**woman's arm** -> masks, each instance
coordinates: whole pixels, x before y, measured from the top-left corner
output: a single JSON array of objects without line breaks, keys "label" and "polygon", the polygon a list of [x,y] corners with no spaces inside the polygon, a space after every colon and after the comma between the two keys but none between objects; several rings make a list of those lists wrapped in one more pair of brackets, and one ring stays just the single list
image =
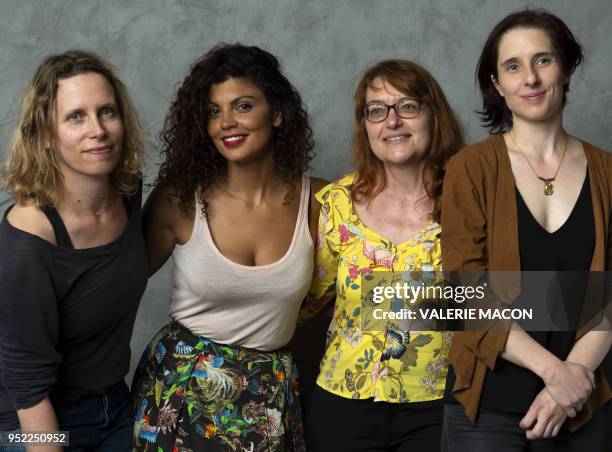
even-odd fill
[{"label": "woman's arm", "polygon": [[[185,223],[189,223],[189,215],[182,212],[179,207],[179,200],[176,194],[170,187],[160,184],[152,192],[145,204],[143,212],[143,226],[148,258],[149,268],[149,274],[152,275],[163,265],[171,254],[176,243],[180,242],[178,235],[178,230],[181,224],[181,219]],[[190,224],[193,225],[193,217]]]},{"label": "woman's arm", "polygon": [[[58,429],[57,421],[47,394],[57,382],[57,371],[62,358],[57,349],[60,323],[56,288],[51,269],[55,263],[46,252],[47,248],[27,236],[15,233],[3,224],[0,229],[0,291],[2,298],[0,305],[0,365],[3,383],[12,399],[23,431],[52,432]],[[44,215],[32,207],[21,208],[16,205],[7,219],[14,228],[28,232],[50,242],[54,241],[53,231]],[[28,448],[28,450],[61,450],[61,448],[44,448]]]},{"label": "woman's arm", "polygon": [[[58,425],[54,409],[47,395],[39,403],[31,407],[21,409],[17,411],[22,432],[51,432],[58,431]],[[32,445],[27,447],[27,452],[37,452],[41,451],[50,452],[57,452],[64,449],[60,446],[43,445],[39,446]]]},{"label": "woman's arm", "polygon": [[[491,173],[491,168],[480,167],[485,163],[468,152],[461,152],[449,161],[444,182],[444,194],[442,204],[442,264],[445,271],[471,272],[468,276],[480,272],[485,273],[488,269],[487,240],[487,218],[485,194],[485,175]],[[552,396],[561,404],[568,415],[575,416],[575,408],[579,408],[592,388],[593,380],[592,372],[577,364],[562,362],[528,335],[517,324],[513,323],[504,332],[499,325],[487,331],[467,331],[456,334],[453,347],[463,347],[491,369],[494,369],[497,357],[501,355],[505,359],[530,370],[543,379]]]},{"label": "woman's arm", "polygon": [[592,371],[597,369],[609,351],[612,344],[612,332],[607,330],[591,331],[587,333],[576,342],[566,360],[568,362],[579,364]]},{"label": "woman's arm", "polygon": [[336,297],[336,280],[338,261],[338,255],[336,248],[337,231],[334,226],[334,209],[330,186],[326,191],[316,198],[322,205],[318,219],[318,226],[315,244],[315,265],[313,277],[309,293],[301,308],[299,316],[299,322],[311,318]]},{"label": "woman's arm", "polygon": [[542,379],[548,392],[569,417],[574,417],[586,401],[594,386],[594,376],[592,371],[580,362],[562,361],[538,343],[532,338],[514,322],[507,339],[505,347],[501,355],[503,358],[520,366],[528,369]]}]

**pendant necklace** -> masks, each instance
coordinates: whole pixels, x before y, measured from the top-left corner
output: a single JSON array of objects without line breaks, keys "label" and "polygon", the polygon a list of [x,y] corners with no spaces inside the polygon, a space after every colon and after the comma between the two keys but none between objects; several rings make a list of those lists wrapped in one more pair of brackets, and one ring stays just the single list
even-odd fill
[{"label": "pendant necklace", "polygon": [[544,195],[551,196],[554,192],[554,187],[552,183],[555,179],[563,163],[566,153],[569,141],[569,137],[566,138],[566,140],[561,160],[552,178],[545,178],[538,175],[524,152],[520,149],[513,137],[512,132],[508,132],[510,139],[515,147],[523,157],[526,161],[531,170],[537,178],[544,182],[544,186],[543,191]]}]

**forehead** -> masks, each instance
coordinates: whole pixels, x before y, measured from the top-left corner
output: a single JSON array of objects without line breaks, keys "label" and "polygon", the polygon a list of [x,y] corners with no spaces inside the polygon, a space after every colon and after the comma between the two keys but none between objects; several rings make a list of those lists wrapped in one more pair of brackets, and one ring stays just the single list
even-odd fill
[{"label": "forehead", "polygon": [[375,79],[367,86],[365,95],[366,103],[375,100],[379,100],[384,101],[389,99],[393,100],[405,97],[409,97],[408,93],[403,93],[396,88],[389,82],[379,77]]},{"label": "forehead", "polygon": [[548,34],[545,30],[538,28],[529,28],[519,27],[507,31],[501,37],[498,46],[498,63],[506,60],[512,58],[539,53],[554,53],[552,42]]},{"label": "forehead", "polygon": [[220,83],[211,85],[209,96],[210,101],[214,103],[230,102],[237,98],[245,96],[258,97],[265,97],[262,91],[253,83],[250,80],[242,78],[230,78]]},{"label": "forehead", "polygon": [[97,73],[90,72],[90,73],[79,74],[68,78],[62,79],[58,82],[58,86],[56,98],[56,108],[60,110],[74,108],[80,106],[87,106],[87,104],[107,103],[115,101],[113,88],[105,77]]}]

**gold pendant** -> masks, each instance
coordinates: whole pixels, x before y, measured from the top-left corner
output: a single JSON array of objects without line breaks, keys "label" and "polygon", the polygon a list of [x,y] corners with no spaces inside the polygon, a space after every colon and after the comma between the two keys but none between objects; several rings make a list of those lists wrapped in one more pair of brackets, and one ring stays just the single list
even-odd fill
[{"label": "gold pendant", "polygon": [[539,177],[544,183],[544,195],[549,196],[553,194],[554,192],[554,188],[552,183],[554,180],[554,178],[545,178]]}]

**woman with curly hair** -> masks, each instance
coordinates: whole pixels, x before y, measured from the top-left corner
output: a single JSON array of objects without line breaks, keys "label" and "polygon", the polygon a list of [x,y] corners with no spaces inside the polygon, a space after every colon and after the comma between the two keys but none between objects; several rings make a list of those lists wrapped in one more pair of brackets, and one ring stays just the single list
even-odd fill
[{"label": "woman with curly hair", "polygon": [[129,451],[131,443],[131,398],[124,380],[130,365],[130,339],[139,302],[147,282],[147,261],[141,223],[141,186],[142,134],[125,87],[109,64],[93,53],[73,50],[47,57],[38,67],[23,97],[20,115],[1,183],[17,202],[8,209],[0,224],[0,394],[0,432],[20,428],[24,432],[70,431],[70,450]]},{"label": "woman with curly hair", "polygon": [[[327,186],[316,195],[322,204],[317,243],[315,277],[303,313],[307,318],[335,298],[333,319],[328,330],[327,345],[308,415],[309,446],[313,451],[368,450],[376,451],[395,450],[439,451],[443,412],[442,397],[445,383],[450,335],[434,331],[410,331],[410,326],[399,320],[378,320],[380,315],[368,311],[366,286],[378,273],[390,286],[410,280],[415,284],[431,284],[440,265],[440,205],[445,163],[463,144],[462,130],[439,85],[427,70],[412,62],[404,60],[386,60],[373,65],[362,76],[355,93],[355,128],[353,146],[356,171]],[[397,311],[388,305],[381,304],[379,311]]]},{"label": "woman with curly hair", "polygon": [[172,255],[174,263],[170,316],[173,320],[156,335],[143,355],[134,383],[136,416],[133,445],[136,449],[191,450],[304,450],[304,443],[296,371],[291,354],[283,348],[293,334],[300,305],[308,290],[313,270],[313,243],[319,206],[311,194],[324,184],[305,175],[313,154],[312,134],[300,96],[281,71],[279,61],[271,54],[254,46],[219,44],[194,63],[171,106],[162,135],[165,158],[155,188],[145,207],[145,234],[148,247],[150,273],[154,273]]}]

